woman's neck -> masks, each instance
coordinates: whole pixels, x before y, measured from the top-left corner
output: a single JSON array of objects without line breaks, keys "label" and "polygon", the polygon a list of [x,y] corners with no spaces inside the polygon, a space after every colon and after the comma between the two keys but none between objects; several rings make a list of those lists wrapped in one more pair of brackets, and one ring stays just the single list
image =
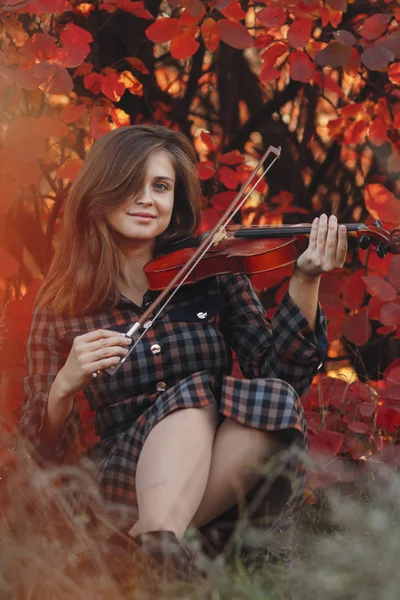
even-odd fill
[{"label": "woman's neck", "polygon": [[137,293],[144,293],[148,287],[147,280],[143,270],[144,265],[153,258],[153,245],[146,244],[140,247],[124,246],[120,247],[122,255],[122,261],[119,282],[118,281],[119,287],[122,293],[128,290],[132,290]]}]

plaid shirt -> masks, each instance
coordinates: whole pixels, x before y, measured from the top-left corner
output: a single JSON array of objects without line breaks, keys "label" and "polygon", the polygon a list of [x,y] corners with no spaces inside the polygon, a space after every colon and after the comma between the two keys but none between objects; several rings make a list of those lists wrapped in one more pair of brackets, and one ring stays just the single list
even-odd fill
[{"label": "plaid shirt", "polygon": [[[179,408],[204,406],[216,400],[221,414],[249,427],[272,431],[298,430],[305,448],[306,444],[306,425],[299,397],[309,386],[326,351],[326,320],[322,310],[318,309],[316,333],[312,330],[303,314],[287,293],[280,304],[271,323],[266,317],[264,310],[247,277],[242,275],[223,275],[181,288],[113,377],[103,373],[83,389],[91,409],[95,412],[94,427],[101,440],[89,450],[89,456],[98,465],[100,482],[106,497],[112,501],[135,502],[134,482],[135,466],[142,446],[151,428],[166,415]],[[79,415],[76,402],[67,420],[56,450],[50,453],[40,437],[49,391],[56,375],[65,362],[75,337],[98,328],[126,332],[158,293],[149,291],[145,294],[141,308],[123,296],[114,309],[84,317],[70,318],[53,315],[50,310],[34,311],[26,354],[28,373],[24,383],[25,401],[19,430],[33,445],[40,456],[61,462],[76,435],[79,425]],[[236,354],[244,378],[232,376],[232,348]]]}]

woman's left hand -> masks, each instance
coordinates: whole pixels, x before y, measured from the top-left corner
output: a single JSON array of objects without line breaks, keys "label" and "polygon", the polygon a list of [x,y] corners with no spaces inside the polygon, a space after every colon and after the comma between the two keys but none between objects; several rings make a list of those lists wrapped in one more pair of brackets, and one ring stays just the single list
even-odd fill
[{"label": "woman's left hand", "polygon": [[326,214],[322,214],[319,218],[315,218],[313,222],[309,238],[309,244],[306,250],[299,257],[296,264],[296,269],[311,278],[318,277],[323,273],[340,268],[344,265],[347,252],[347,231],[345,225],[338,225],[336,216],[332,215],[328,218]]}]

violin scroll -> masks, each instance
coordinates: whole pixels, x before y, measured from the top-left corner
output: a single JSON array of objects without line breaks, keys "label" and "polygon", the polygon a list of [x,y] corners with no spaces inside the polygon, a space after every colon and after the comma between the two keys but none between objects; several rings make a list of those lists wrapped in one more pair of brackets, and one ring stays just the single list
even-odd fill
[{"label": "violin scroll", "polygon": [[376,220],[370,228],[365,228],[365,230],[360,237],[359,244],[362,249],[367,249],[372,245],[373,245],[379,258],[384,258],[388,252],[395,254],[400,254],[400,227],[396,227],[389,232],[383,229],[382,221]]}]

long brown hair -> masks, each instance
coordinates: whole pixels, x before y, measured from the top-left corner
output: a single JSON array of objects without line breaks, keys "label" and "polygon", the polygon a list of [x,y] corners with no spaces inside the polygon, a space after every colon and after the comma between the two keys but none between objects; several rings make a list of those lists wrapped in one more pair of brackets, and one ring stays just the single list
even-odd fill
[{"label": "long brown hair", "polygon": [[196,231],[200,222],[202,192],[197,170],[197,158],[191,142],[182,133],[159,126],[135,125],[114,130],[104,135],[93,145],[67,198],[60,237],[49,271],[42,285],[36,301],[39,307],[49,306],[55,314],[61,314],[72,317],[91,314],[116,305],[119,296],[117,285],[121,262],[121,252],[106,221],[106,215],[125,203],[128,197],[137,194],[142,187],[148,158],[156,151],[165,150],[169,152],[174,165],[176,177],[173,212],[168,228],[156,241],[156,248],[191,235]]}]

